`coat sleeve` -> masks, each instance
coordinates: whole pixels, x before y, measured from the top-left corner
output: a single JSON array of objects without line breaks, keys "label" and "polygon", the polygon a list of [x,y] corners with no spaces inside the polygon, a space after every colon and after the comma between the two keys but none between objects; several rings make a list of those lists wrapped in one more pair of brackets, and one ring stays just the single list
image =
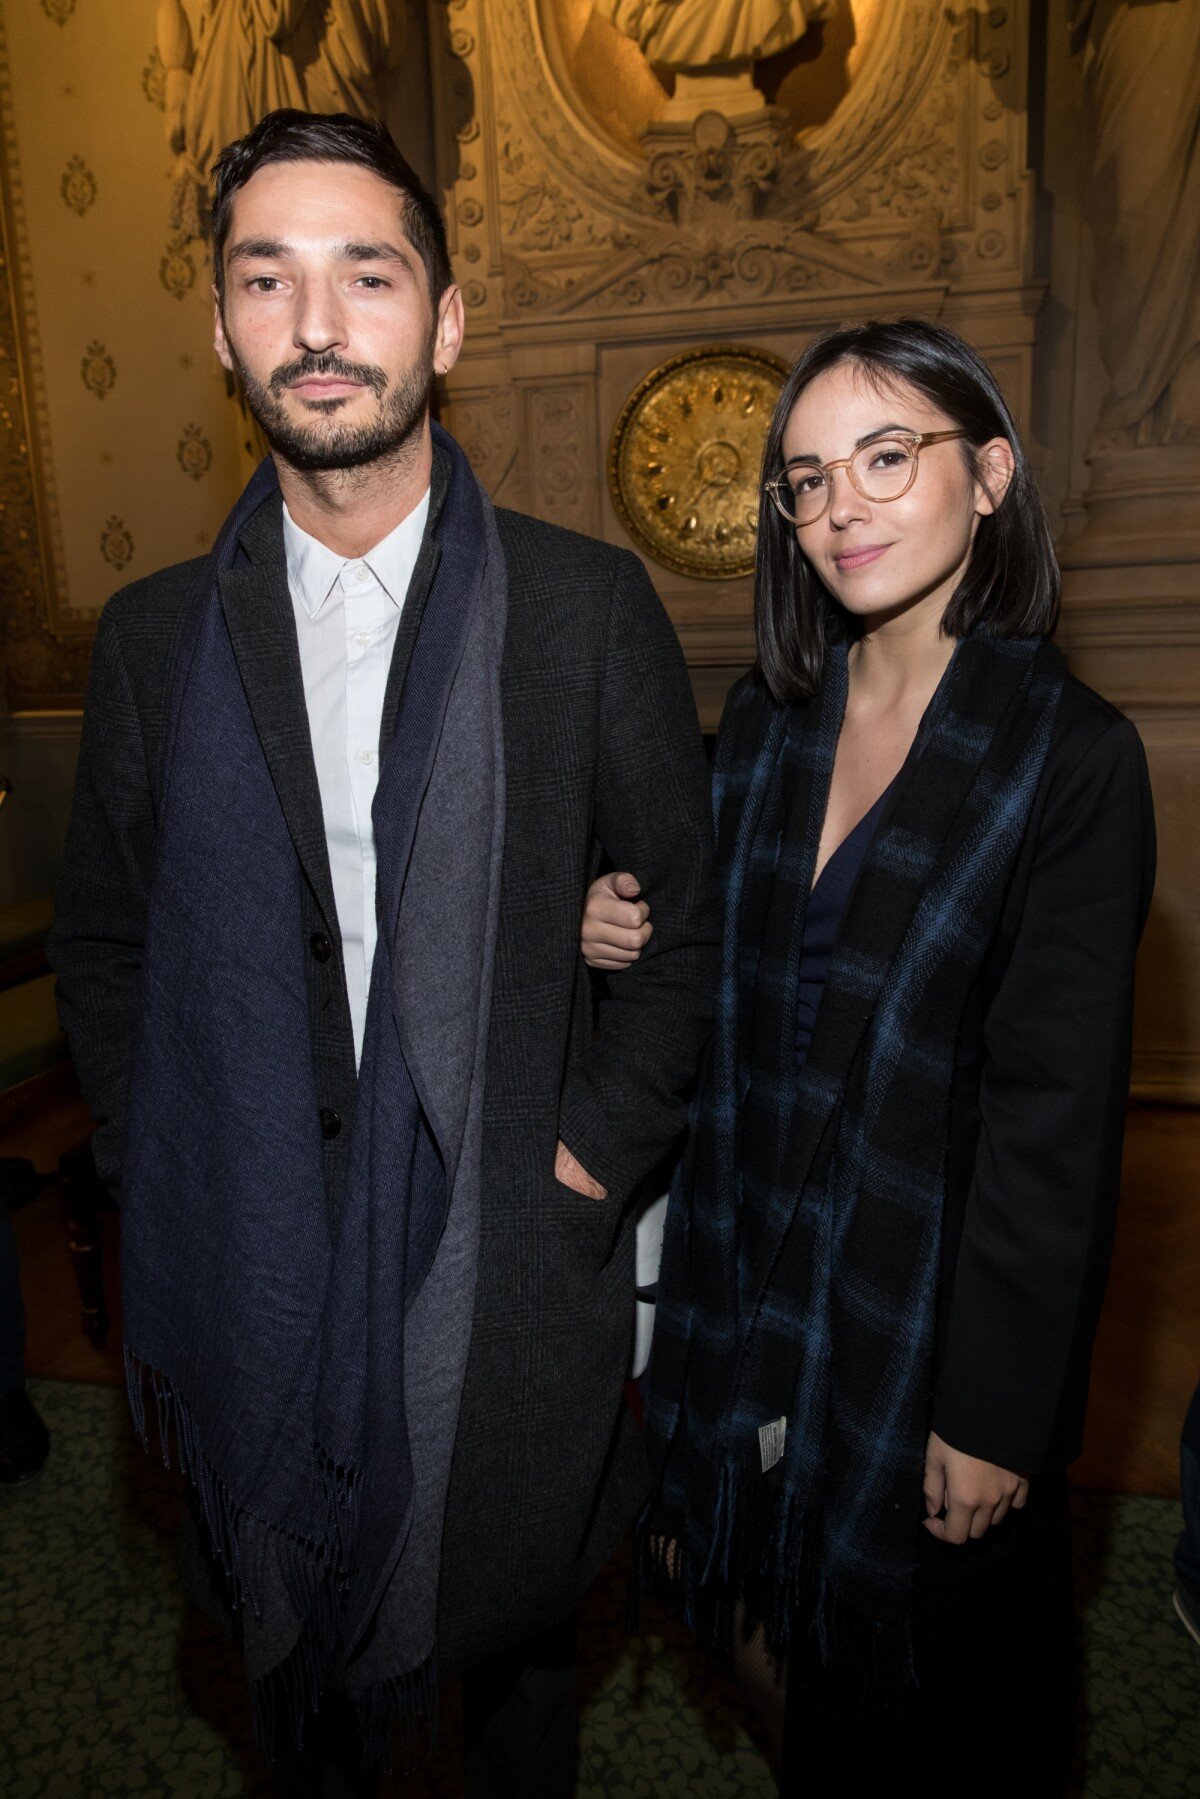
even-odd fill
[{"label": "coat sleeve", "polygon": [[99,1174],[114,1190],[119,1185],[126,1102],[139,1013],[143,948],[155,833],[155,810],[141,725],[120,643],[117,604],[111,602],[101,617],[95,639],[72,806],[47,953],[57,977],[57,1007],[85,1099],[97,1127],[92,1147]]},{"label": "coat sleeve", "polygon": [[984,1020],[978,1144],[952,1283],[934,1399],[933,1428],[952,1448],[1025,1473],[1067,1464],[1081,1448],[1089,1365],[1112,1250],[1130,1067],[1134,960],[1154,881],[1154,825],[1147,772],[1140,740],[1130,722],[1117,718],[1048,792],[1012,952]]},{"label": "coat sleeve", "polygon": [[717,908],[711,880],[712,840],[710,784],[690,683],[675,632],[639,561],[630,555],[615,577],[607,632],[595,798],[595,833],[614,867],[635,873],[650,907],[654,933],[638,962],[603,982],[593,1040],[586,1055],[571,1065],[561,1097],[559,1135],[578,1160],[615,1197],[626,1197],[675,1144],[683,1131],[691,1088],[712,1021],[717,960]]}]

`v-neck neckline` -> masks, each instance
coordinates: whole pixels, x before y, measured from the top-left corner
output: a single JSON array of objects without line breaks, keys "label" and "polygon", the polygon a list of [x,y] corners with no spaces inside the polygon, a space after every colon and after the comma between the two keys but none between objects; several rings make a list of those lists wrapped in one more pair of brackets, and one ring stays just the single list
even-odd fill
[{"label": "v-neck neckline", "polygon": [[890,794],[899,778],[898,772],[864,814],[843,838],[825,861],[809,892],[810,899],[817,891],[831,867],[869,822],[879,811]]}]

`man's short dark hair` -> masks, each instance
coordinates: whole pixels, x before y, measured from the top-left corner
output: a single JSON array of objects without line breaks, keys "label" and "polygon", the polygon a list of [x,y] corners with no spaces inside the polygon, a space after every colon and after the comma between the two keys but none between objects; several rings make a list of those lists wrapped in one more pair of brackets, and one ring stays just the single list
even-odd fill
[{"label": "man's short dark hair", "polygon": [[444,221],[439,207],[382,122],[341,113],[324,116],[286,107],[267,114],[249,133],[225,146],[213,164],[214,194],[212,225],[214,277],[219,296],[224,299],[224,251],[231,221],[233,196],[259,169],[271,163],[300,162],[348,163],[366,168],[396,189],[403,199],[402,218],[406,235],[422,259],[434,308],[453,281]]}]

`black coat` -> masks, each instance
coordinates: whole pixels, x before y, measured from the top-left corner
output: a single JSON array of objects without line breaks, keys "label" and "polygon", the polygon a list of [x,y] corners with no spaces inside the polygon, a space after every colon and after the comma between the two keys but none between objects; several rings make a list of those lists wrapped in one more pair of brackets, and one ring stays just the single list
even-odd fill
[{"label": "black coat", "polygon": [[1153,812],[1144,753],[1134,726],[1078,680],[1067,678],[1051,744],[997,931],[961,1020],[952,1093],[933,1427],[952,1447],[1016,1471],[1062,1468],[1080,1452],[1092,1348],[1112,1250],[1129,1079],[1135,954],[1149,906],[1156,866]]},{"label": "black coat", "polygon": [[[628,1525],[644,1481],[640,1439],[622,1399],[634,1299],[630,1194],[682,1132],[688,1089],[710,1025],[717,931],[709,877],[711,829],[707,774],[690,686],[676,637],[639,561],[630,554],[503,510],[496,517],[508,573],[508,620],[501,679],[506,765],[506,836],[485,1091],[480,1256],[474,1323],[448,1502],[438,1638],[443,1666],[460,1665],[563,1617]],[[192,561],[127,587],[107,605],[98,629],[51,951],[62,1019],[98,1130],[95,1148],[100,1171],[119,1189],[122,1129],[138,1010],[146,898],[152,872],[169,692],[185,609],[206,565]],[[280,501],[263,506],[241,535],[250,564],[222,581],[223,606],[252,711],[305,875],[310,1017],[319,1095],[343,1127],[326,1145],[331,1204],[340,1187],[355,1102],[354,1048],[283,547]],[[592,990],[578,947],[583,897],[602,853],[639,871],[655,914],[655,933],[643,961],[602,1000],[594,1031]],[[381,756],[389,739],[409,655],[437,558],[435,530],[445,475],[436,459],[431,519],[401,619],[381,728]],[[558,1136],[611,1195],[596,1203],[554,1180]]]}]

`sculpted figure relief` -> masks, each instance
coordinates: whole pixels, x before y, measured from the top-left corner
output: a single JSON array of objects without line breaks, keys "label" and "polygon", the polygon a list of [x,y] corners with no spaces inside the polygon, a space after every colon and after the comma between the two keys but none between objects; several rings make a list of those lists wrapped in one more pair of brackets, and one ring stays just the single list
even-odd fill
[{"label": "sculpted figure relief", "polygon": [[752,63],[790,47],[804,36],[810,24],[826,17],[829,0],[734,0],[717,7],[709,0],[595,0],[595,13],[637,44],[652,65],[675,72],[675,94],[660,114],[666,122],[689,122],[713,110],[732,120],[760,114],[765,103],[753,80]]},{"label": "sculpted figure relief", "polygon": [[717,65],[754,61],[774,54],[797,42],[825,9],[824,0],[735,0],[730,4],[715,7],[710,0],[596,0],[596,11],[640,46],[650,63],[674,70],[702,70]]},{"label": "sculpted figure relief", "polygon": [[1095,292],[1101,323],[1101,347],[1111,384],[1099,424],[1100,440],[1108,446],[1200,441],[1200,8],[1190,0],[1158,0],[1134,6],[1123,0],[1076,0],[1072,10],[1074,42],[1083,55],[1084,85],[1093,142],[1089,206],[1097,260]]},{"label": "sculpted figure relief", "polygon": [[202,236],[206,228],[208,175],[219,148],[244,134],[269,111],[281,107],[369,116],[381,113],[380,79],[399,66],[404,40],[404,12],[393,0],[202,0],[195,34],[180,0],[158,0],[157,42],[167,73],[167,120],[170,145],[178,159],[170,223],[191,236]]}]

